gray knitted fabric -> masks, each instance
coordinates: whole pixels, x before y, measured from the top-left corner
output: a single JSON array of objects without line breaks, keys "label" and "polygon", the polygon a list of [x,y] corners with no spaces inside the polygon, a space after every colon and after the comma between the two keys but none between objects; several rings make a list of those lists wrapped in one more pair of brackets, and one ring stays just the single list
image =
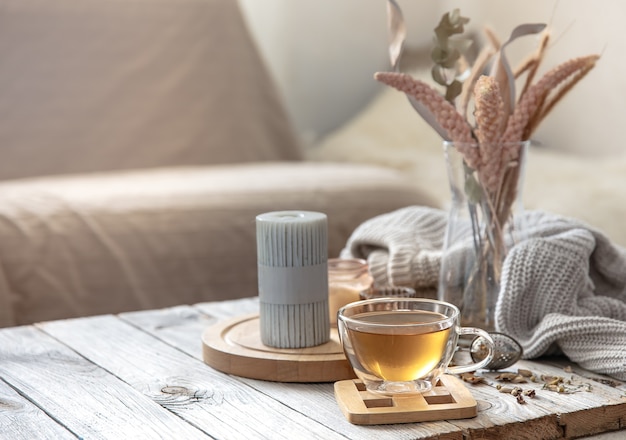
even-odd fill
[{"label": "gray knitted fabric", "polygon": [[[626,250],[614,244],[602,233],[576,220],[536,211],[528,211],[521,215],[527,238],[513,247],[504,262],[501,290],[496,310],[497,329],[516,338],[523,345],[525,358],[533,358],[546,354],[562,353],[586,369],[626,380]],[[437,286],[447,215],[444,211],[423,207],[409,207],[370,219],[354,231],[340,257],[347,258],[364,258],[369,261],[371,273],[378,284],[409,285],[419,289]]]}]

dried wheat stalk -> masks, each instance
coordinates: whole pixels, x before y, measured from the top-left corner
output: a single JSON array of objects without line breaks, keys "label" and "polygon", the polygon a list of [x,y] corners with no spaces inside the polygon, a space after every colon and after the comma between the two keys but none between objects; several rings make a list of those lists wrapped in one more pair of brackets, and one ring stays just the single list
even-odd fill
[{"label": "dried wheat stalk", "polygon": [[543,60],[550,38],[550,32],[546,29],[541,35],[538,46],[535,52],[521,63],[514,71],[515,78],[517,78],[527,71],[526,79],[520,94],[521,97],[525,93],[532,83],[540,65]]},{"label": "dried wheat stalk", "polygon": [[499,187],[502,174],[501,160],[502,150],[500,140],[507,116],[498,83],[493,77],[483,75],[477,80],[474,90],[475,109],[474,113],[476,122],[475,134],[478,141],[481,161],[479,170],[479,178],[489,193],[495,193]]},{"label": "dried wheat stalk", "polygon": [[467,122],[456,110],[454,106],[446,100],[442,95],[427,84],[404,73],[392,72],[379,72],[374,75],[375,79],[400,91],[415,99],[424,105],[436,119],[439,124],[448,134],[449,138],[457,144],[460,152],[463,154],[470,167],[474,168],[480,165],[480,160],[478,149],[468,146],[474,143],[471,126]]},{"label": "dried wheat stalk", "polygon": [[[547,115],[542,109],[548,95],[568,80],[576,82],[586,75],[594,66],[599,57],[597,54],[572,59],[563,63],[546,73],[539,81],[528,88],[527,92],[521,96],[512,116],[510,117],[502,140],[506,142],[515,142],[524,139],[528,139],[532,133],[529,127],[537,126],[539,120],[543,119]],[[550,109],[554,107],[557,101],[551,101]],[[560,94],[558,100],[564,95]]]}]

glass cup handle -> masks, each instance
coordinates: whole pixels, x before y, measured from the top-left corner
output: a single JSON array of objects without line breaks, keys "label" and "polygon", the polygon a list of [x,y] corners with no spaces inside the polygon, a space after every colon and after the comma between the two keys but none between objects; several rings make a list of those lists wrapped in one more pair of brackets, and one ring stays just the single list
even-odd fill
[{"label": "glass cup handle", "polygon": [[462,365],[450,367],[447,367],[446,372],[450,374],[457,374],[475,371],[486,366],[493,359],[495,346],[492,338],[487,332],[481,329],[469,327],[462,327],[458,329],[458,335],[473,335],[482,337],[484,340],[488,350],[487,356],[479,362],[466,365]]}]

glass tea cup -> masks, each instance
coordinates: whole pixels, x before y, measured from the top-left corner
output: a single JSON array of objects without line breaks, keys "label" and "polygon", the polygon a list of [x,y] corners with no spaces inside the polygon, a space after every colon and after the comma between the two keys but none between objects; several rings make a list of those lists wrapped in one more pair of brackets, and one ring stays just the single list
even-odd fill
[{"label": "glass tea cup", "polygon": [[[492,338],[484,330],[470,327],[460,327],[460,312],[456,306],[441,301],[421,298],[376,298],[351,303],[338,310],[338,330],[345,354],[358,378],[362,380],[368,391],[385,394],[400,395],[428,392],[441,374],[457,374],[476,370],[487,365],[493,357],[494,347]],[[459,335],[473,335],[483,337],[488,354],[479,362],[458,366],[449,366],[456,349]]]},{"label": "glass tea cup", "polygon": [[369,289],[363,290],[359,293],[359,297],[361,300],[377,298],[390,297],[416,297],[416,293],[415,289],[409,287],[403,286],[378,286],[372,285]]}]

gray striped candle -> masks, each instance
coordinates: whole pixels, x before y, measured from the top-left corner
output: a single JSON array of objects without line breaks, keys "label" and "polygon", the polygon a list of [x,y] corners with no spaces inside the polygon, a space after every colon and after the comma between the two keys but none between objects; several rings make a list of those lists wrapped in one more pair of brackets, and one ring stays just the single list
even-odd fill
[{"label": "gray striped candle", "polygon": [[327,217],[323,213],[307,211],[277,211],[258,215],[256,219],[256,227],[261,340],[266,345],[278,348],[302,348],[323,344],[330,339],[330,328],[328,307],[327,228]]}]

